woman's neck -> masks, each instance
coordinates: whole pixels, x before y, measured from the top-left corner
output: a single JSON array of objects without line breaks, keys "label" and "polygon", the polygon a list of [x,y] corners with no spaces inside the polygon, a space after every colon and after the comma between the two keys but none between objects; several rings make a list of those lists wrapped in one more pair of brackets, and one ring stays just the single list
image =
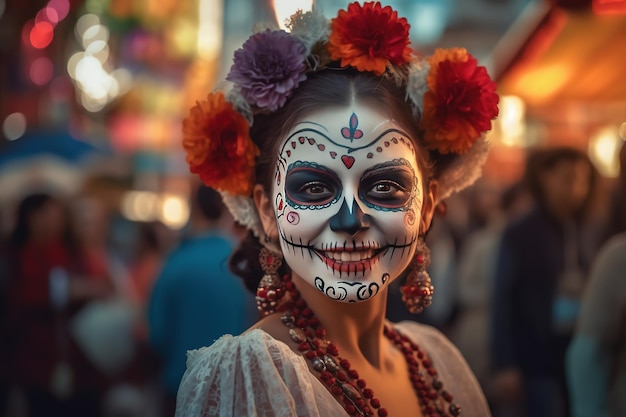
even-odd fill
[{"label": "woman's neck", "polygon": [[301,278],[294,274],[292,280],[306,302],[327,331],[327,339],[339,347],[340,352],[347,357],[366,360],[373,367],[382,367],[385,345],[389,343],[383,335],[387,298],[387,287],[381,290],[377,295],[366,301],[355,303],[345,303],[333,300],[325,295]]}]

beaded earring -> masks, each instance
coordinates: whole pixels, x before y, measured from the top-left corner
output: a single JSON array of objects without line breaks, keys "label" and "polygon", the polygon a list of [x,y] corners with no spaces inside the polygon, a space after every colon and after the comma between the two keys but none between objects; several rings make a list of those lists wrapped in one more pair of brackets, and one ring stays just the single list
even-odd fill
[{"label": "beaded earring", "polygon": [[285,293],[285,288],[283,282],[278,275],[277,271],[282,263],[282,257],[272,252],[265,248],[261,248],[259,255],[259,260],[261,267],[264,271],[264,275],[260,281],[256,293],[257,307],[263,317],[272,314],[277,311],[278,306]]},{"label": "beaded earring", "polygon": [[402,300],[409,312],[413,314],[419,314],[427,307],[431,305],[434,288],[427,270],[430,263],[430,250],[426,245],[423,238],[420,236],[416,253],[412,262],[404,284],[401,288]]}]

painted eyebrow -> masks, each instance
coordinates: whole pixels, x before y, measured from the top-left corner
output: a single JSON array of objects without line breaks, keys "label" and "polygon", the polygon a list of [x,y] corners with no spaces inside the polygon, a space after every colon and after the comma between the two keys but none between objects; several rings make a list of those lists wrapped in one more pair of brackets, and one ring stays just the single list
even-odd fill
[{"label": "painted eyebrow", "polygon": [[363,172],[363,177],[375,171],[392,168],[405,168],[415,175],[414,169],[406,159],[402,158],[399,159],[395,159],[391,161],[388,161],[381,163],[375,165]]}]

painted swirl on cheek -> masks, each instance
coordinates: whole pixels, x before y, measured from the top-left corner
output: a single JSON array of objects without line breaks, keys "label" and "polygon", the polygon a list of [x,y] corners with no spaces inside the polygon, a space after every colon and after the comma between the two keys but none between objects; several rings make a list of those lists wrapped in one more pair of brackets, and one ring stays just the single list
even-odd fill
[{"label": "painted swirl on cheek", "polygon": [[287,214],[286,218],[289,223],[293,225],[297,225],[299,223],[300,219],[300,217],[298,213],[292,211]]},{"label": "painted swirl on cheek", "polygon": [[408,226],[412,226],[415,224],[416,216],[415,217],[415,212],[413,209],[409,209],[405,214],[404,219],[406,225]]}]

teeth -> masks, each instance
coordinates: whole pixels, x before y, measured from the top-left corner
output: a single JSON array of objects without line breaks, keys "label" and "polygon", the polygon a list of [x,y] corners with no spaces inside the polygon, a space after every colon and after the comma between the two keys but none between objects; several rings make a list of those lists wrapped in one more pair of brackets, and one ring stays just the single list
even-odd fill
[{"label": "teeth", "polygon": [[337,252],[325,252],[326,257],[333,259],[337,261],[348,262],[355,262],[360,261],[371,258],[373,255],[373,250],[368,250],[366,251],[359,251],[349,252],[345,251]]}]

